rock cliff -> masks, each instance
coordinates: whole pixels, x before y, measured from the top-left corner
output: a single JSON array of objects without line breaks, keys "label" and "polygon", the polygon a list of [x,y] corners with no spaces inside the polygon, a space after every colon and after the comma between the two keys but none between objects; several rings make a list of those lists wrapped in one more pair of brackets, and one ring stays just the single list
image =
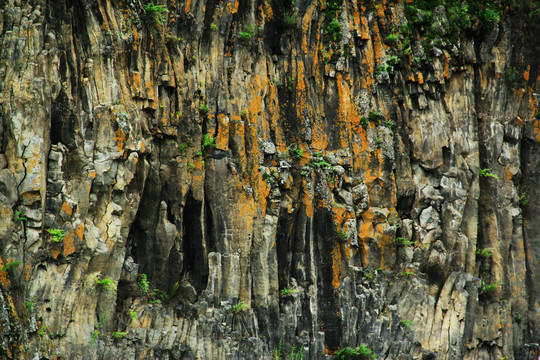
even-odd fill
[{"label": "rock cliff", "polygon": [[381,359],[536,359],[540,354],[540,160],[540,5],[533,1],[483,1],[200,0],[2,0],[0,12],[0,358],[15,359],[330,359],[341,349],[364,345]]}]

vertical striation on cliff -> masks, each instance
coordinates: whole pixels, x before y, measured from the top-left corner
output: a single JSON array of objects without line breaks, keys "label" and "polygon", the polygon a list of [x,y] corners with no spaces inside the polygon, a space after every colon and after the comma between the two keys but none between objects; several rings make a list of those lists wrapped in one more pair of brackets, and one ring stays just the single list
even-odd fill
[{"label": "vertical striation on cliff", "polygon": [[340,349],[365,345],[381,359],[536,359],[540,354],[540,222],[540,116],[539,5],[531,1],[385,1],[226,0],[218,1],[0,0],[0,357],[12,359],[273,359],[301,352],[304,359],[331,358]]}]

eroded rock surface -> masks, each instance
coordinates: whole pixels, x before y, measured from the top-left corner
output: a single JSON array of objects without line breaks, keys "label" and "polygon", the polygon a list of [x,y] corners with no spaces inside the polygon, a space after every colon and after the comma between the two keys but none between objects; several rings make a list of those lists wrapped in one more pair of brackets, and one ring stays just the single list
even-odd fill
[{"label": "eroded rock surface", "polygon": [[527,1],[492,9],[484,3],[455,39],[456,10],[443,5],[426,12],[411,1],[310,2],[162,0],[149,4],[143,1],[75,0],[0,1],[0,357],[13,359],[274,359],[277,350],[286,359],[294,348],[306,359],[329,359],[339,349],[365,344],[382,359],[536,359],[540,354],[540,205],[539,11]]}]

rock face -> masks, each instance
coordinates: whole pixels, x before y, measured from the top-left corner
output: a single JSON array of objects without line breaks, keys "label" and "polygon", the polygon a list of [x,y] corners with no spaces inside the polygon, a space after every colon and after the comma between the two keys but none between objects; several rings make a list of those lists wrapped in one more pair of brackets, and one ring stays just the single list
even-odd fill
[{"label": "rock face", "polygon": [[10,359],[270,359],[281,358],[330,359],[337,350],[364,344],[382,359],[536,359],[540,354],[540,110],[539,11],[533,2],[491,4],[470,1],[439,8],[411,1],[248,1],[160,0],[155,2],[99,0],[1,0],[0,6],[0,357]]}]

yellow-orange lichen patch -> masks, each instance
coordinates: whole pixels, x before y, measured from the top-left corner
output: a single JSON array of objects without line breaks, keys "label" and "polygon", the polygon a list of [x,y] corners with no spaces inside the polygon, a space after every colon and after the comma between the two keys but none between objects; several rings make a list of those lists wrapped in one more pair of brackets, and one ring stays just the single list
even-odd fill
[{"label": "yellow-orange lichen patch", "polygon": [[75,204],[64,201],[61,207],[61,211],[65,213],[66,215],[71,216],[72,216],[73,212],[74,205]]},{"label": "yellow-orange lichen patch", "polygon": [[[11,283],[8,277],[8,275],[6,271],[5,270],[1,270],[0,273],[0,283],[5,286],[7,287],[11,286]],[[0,259],[0,269],[3,269],[5,265],[5,264],[1,258]],[[7,261],[8,264],[11,261]]]},{"label": "yellow-orange lichen patch", "polygon": [[529,81],[530,71],[530,65],[528,65],[526,70],[524,71],[523,76],[523,77],[525,81]]},{"label": "yellow-orange lichen patch", "polygon": [[540,122],[539,120],[535,120],[533,123],[533,131],[537,141],[540,142]]},{"label": "yellow-orange lichen patch", "polygon": [[131,87],[132,95],[135,97],[141,97],[141,85],[140,87],[141,81],[139,72],[135,71],[130,71],[131,77]]},{"label": "yellow-orange lichen patch", "polygon": [[63,242],[63,255],[67,257],[68,256],[72,254],[76,251],[74,240],[75,233],[73,230],[69,230],[64,237]]},{"label": "yellow-orange lichen patch", "polygon": [[191,10],[191,0],[187,0],[186,2],[185,13],[189,13]]},{"label": "yellow-orange lichen patch", "polygon": [[335,290],[338,290],[340,284],[341,272],[341,266],[342,258],[338,243],[334,248],[331,253],[332,257],[332,274],[333,272],[332,283],[333,285]]},{"label": "yellow-orange lichen patch", "polygon": [[304,54],[308,54],[308,37],[310,34],[309,30],[311,22],[312,22],[312,15],[315,10],[315,6],[311,5],[307,8],[307,9],[302,22],[302,50]]},{"label": "yellow-orange lichen patch", "polygon": [[123,132],[121,128],[120,127],[115,131],[115,135],[113,139],[117,142],[117,149],[119,152],[123,151],[127,138],[127,134]]},{"label": "yellow-orange lichen patch", "polygon": [[217,117],[218,123],[218,133],[216,139],[216,147],[217,149],[225,151],[229,149],[229,118],[224,114],[220,113]]},{"label": "yellow-orange lichen patch", "polygon": [[506,177],[508,182],[510,182],[513,175],[508,166],[506,168],[505,166]]},{"label": "yellow-orange lichen patch", "polygon": [[234,6],[229,2],[226,7],[228,15],[229,14],[236,14],[238,10],[239,5],[239,1],[237,0],[235,0],[234,5]]}]

